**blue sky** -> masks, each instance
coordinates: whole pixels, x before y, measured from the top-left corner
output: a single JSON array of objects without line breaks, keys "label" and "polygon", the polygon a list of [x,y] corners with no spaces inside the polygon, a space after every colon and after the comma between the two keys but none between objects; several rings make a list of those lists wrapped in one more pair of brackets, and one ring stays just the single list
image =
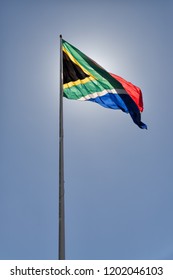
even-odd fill
[{"label": "blue sky", "polygon": [[103,2],[96,0],[51,1],[1,0],[1,57],[0,78],[1,82],[0,105],[0,152],[1,156],[0,167],[0,259],[58,259],[58,176],[59,76],[59,34],[63,35],[64,39],[78,48],[108,70],[134,83],[142,89],[145,107],[141,120],[148,125],[148,130],[141,130],[132,121],[130,116],[119,111],[109,110],[92,103],[64,100],[65,172],[66,252],[66,259],[173,259],[173,225],[172,221],[173,205],[172,141],[173,137],[172,124],[173,115],[172,110],[173,97],[170,87],[172,83],[172,51],[173,47],[172,32],[172,23],[173,4],[171,0],[135,1],[108,0]]}]

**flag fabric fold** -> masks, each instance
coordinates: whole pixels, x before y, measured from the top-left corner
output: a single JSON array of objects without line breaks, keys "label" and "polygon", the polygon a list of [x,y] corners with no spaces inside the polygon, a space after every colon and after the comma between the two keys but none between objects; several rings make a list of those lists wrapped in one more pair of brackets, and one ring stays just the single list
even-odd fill
[{"label": "flag fabric fold", "polygon": [[97,103],[102,106],[106,108],[115,109],[119,109],[124,112],[129,113],[133,120],[139,127],[143,129],[147,129],[147,127],[141,120],[141,113],[139,113],[143,111],[143,104],[142,93],[139,87],[138,87],[118,76],[114,74],[108,72],[94,61],[79,50],[64,40],[62,40],[63,62],[63,94],[65,98],[76,100],[91,101]]}]

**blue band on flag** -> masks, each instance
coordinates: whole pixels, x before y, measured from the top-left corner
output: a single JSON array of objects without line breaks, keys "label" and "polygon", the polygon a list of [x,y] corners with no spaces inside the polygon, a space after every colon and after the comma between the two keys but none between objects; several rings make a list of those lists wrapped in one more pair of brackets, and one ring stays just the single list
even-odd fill
[{"label": "blue band on flag", "polygon": [[87,101],[91,101],[97,103],[102,106],[106,108],[115,109],[120,109],[125,112],[130,114],[135,124],[137,124],[140,128],[145,129],[147,129],[147,126],[143,123],[141,121],[141,115],[139,109],[135,103],[132,99],[128,94],[120,94],[122,95],[109,93],[102,96],[99,96],[95,98],[88,99]]}]

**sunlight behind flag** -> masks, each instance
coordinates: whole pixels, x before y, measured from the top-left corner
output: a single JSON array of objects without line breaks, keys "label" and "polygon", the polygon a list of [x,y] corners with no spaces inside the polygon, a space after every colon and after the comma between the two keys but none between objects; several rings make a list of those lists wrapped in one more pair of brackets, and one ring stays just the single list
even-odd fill
[{"label": "sunlight behind flag", "polygon": [[143,106],[142,93],[140,89],[131,83],[118,76],[114,74],[109,73],[94,61],[79,50],[64,40],[62,40],[63,60],[63,94],[65,98],[76,100],[87,101],[91,101],[96,103],[106,108],[115,109],[119,109],[125,112],[130,114],[134,122],[142,129],[147,128],[145,124],[141,122],[141,114],[139,113],[143,111]]}]

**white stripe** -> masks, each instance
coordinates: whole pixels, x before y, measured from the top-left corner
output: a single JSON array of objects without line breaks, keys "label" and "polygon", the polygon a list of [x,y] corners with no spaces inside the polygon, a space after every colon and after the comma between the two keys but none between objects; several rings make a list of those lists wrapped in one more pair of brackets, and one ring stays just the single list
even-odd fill
[{"label": "white stripe", "polygon": [[88,100],[92,98],[95,98],[103,96],[107,94],[107,93],[120,94],[127,94],[127,92],[123,89],[111,89],[113,90],[109,89],[111,90],[103,90],[102,92],[98,92],[92,93],[78,99],[79,100],[84,100],[82,101]]}]

